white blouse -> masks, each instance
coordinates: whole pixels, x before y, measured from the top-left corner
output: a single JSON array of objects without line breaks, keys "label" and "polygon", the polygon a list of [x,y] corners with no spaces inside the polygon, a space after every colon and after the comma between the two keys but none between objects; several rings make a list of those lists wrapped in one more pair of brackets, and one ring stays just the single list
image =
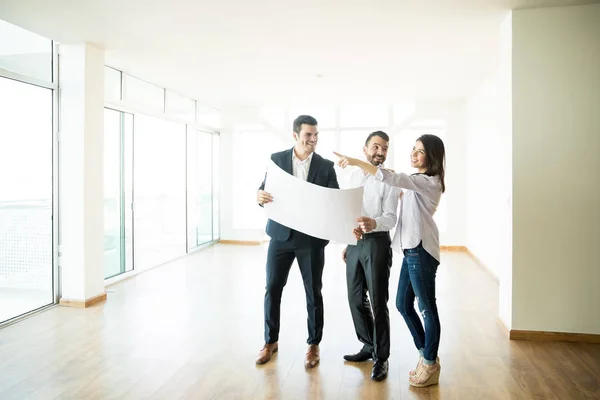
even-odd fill
[{"label": "white blouse", "polygon": [[408,189],[404,194],[400,203],[400,209],[395,234],[391,245],[394,250],[402,254],[405,249],[416,248],[421,241],[424,249],[439,262],[440,258],[439,232],[433,216],[441,199],[442,189],[439,177],[420,174],[409,175],[404,173],[395,173],[380,168],[375,175],[376,179],[388,185]]}]

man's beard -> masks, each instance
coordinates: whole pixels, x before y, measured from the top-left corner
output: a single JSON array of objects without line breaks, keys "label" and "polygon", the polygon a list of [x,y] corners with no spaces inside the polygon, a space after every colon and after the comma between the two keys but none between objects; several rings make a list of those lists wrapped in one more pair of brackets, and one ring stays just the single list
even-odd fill
[{"label": "man's beard", "polygon": [[378,166],[384,163],[385,161],[385,157],[379,158],[375,158],[378,157],[374,155],[372,156],[368,156],[368,159],[371,164],[375,166]]}]

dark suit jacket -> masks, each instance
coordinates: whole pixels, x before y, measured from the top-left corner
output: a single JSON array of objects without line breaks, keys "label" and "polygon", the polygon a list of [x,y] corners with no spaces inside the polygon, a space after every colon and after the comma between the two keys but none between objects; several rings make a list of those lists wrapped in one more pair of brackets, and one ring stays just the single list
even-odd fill
[{"label": "dark suit jacket", "polygon": [[[334,163],[326,159],[315,153],[313,154],[307,179],[306,181],[320,186],[339,189],[339,186],[334,168]],[[291,229],[270,219],[269,219],[266,226],[266,233],[273,239],[281,241],[286,241],[290,238]],[[271,159],[274,163],[288,173],[293,174],[292,160],[293,148],[285,151],[272,154]],[[311,244],[318,246],[326,246],[329,241],[309,236]],[[258,190],[264,190],[266,179],[265,173],[265,179]]]}]

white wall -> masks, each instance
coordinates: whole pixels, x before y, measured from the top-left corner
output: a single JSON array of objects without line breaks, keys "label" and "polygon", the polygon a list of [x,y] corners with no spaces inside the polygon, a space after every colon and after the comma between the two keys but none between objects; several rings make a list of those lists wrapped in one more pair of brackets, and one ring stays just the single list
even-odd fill
[{"label": "white wall", "polygon": [[600,50],[600,4],[515,11],[513,17],[513,304],[513,329],[600,334]]},{"label": "white wall", "polygon": [[467,248],[487,266],[500,282],[499,316],[510,329],[511,321],[512,262],[511,224],[512,216],[511,200],[512,192],[512,146],[511,35],[511,19],[510,14],[501,27],[498,60],[498,68],[467,100],[466,114],[467,136],[467,175],[468,189]]}]

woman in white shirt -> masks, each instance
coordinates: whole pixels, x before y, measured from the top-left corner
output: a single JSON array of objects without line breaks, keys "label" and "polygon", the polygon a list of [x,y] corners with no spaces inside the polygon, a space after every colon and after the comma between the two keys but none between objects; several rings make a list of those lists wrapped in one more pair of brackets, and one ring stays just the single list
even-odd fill
[{"label": "woman in white shirt", "polygon": [[[409,382],[412,386],[423,387],[438,384],[441,367],[437,356],[441,330],[435,295],[435,278],[440,259],[439,232],[433,217],[445,188],[444,180],[445,148],[442,140],[438,136],[426,134],[418,138],[411,153],[411,166],[417,169],[417,173],[410,175],[379,168],[363,161],[338,154],[338,163],[343,169],[347,166],[358,166],[386,184],[405,189],[401,202],[395,235],[392,242],[392,248],[396,251],[404,254],[395,305],[403,317],[413,337],[414,342],[420,354],[419,361],[415,370],[409,372]],[[419,308],[425,323],[424,328],[414,307],[415,296],[418,300]]]}]

